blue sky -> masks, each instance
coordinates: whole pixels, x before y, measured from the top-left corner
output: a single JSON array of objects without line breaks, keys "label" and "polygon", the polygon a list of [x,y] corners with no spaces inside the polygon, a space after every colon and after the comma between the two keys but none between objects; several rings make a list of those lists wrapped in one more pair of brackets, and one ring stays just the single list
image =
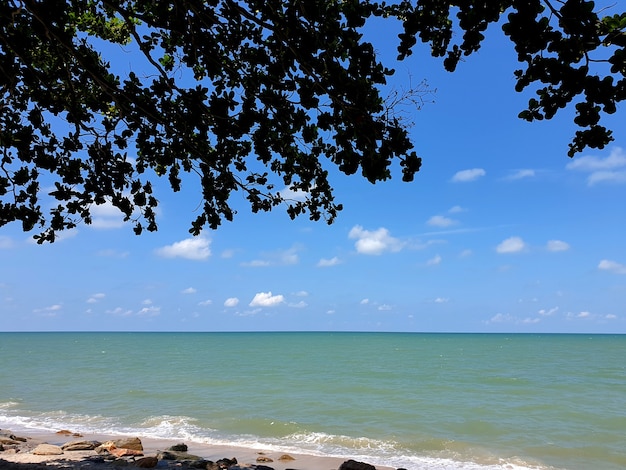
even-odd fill
[{"label": "blue sky", "polygon": [[[423,49],[397,67],[391,86],[398,89],[425,79],[436,92],[420,111],[411,111],[407,118],[414,122],[411,133],[424,165],[413,183],[402,183],[399,172],[389,182],[372,185],[356,176],[346,177],[331,170],[331,182],[344,209],[333,226],[301,219],[293,221],[282,211],[266,214],[251,214],[240,195],[232,196],[238,211],[235,221],[193,239],[187,231],[200,199],[192,186],[175,195],[163,189],[160,193],[159,231],[138,237],[106,206],[99,207],[92,226],[80,226],[52,245],[38,246],[16,226],[0,227],[0,331],[104,330],[177,331],[323,330],[494,332],[591,332],[626,333],[626,249],[624,244],[626,179],[626,137],[623,106],[608,123],[614,130],[615,142],[604,150],[591,150],[569,160],[566,147],[575,131],[570,109],[548,122],[528,123],[516,118],[531,94],[514,92],[513,72],[517,66],[513,49],[497,28],[491,28],[485,46],[450,75]],[[393,60],[394,33],[380,29],[371,31],[372,40],[384,59]]]}]

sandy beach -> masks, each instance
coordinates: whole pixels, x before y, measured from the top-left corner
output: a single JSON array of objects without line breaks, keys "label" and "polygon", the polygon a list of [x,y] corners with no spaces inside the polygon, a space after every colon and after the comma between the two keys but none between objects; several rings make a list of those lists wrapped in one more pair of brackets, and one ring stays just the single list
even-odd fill
[{"label": "sandy beach", "polygon": [[[35,470],[46,467],[65,468],[87,470],[105,470],[127,466],[132,467],[166,469],[173,468],[220,469],[239,470],[247,469],[256,470],[337,470],[341,468],[347,470],[392,470],[391,467],[372,467],[353,461],[346,463],[346,459],[341,458],[290,453],[286,454],[277,452],[231,446],[218,446],[206,444],[146,438],[140,438],[142,451],[129,451],[126,456],[118,447],[117,452],[123,455],[117,456],[101,449],[77,450],[64,450],[63,447],[71,443],[95,442],[104,444],[112,442],[120,443],[135,436],[103,435],[84,435],[65,430],[54,433],[24,433],[1,429],[0,434],[0,470]],[[185,452],[172,453],[170,449],[184,444],[187,448]]]}]

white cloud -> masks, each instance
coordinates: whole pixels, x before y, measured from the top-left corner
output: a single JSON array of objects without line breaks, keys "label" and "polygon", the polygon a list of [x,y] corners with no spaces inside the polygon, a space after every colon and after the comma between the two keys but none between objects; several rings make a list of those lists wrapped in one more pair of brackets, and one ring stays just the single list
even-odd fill
[{"label": "white cloud", "polygon": [[357,253],[369,255],[379,255],[386,251],[395,252],[400,251],[404,245],[401,241],[391,236],[386,228],[380,228],[374,231],[364,230],[362,226],[356,224],[350,231],[348,235],[350,239],[356,239],[355,246]]},{"label": "white cloud", "polygon": [[438,297],[433,300],[434,303],[446,303],[450,300],[447,298]]},{"label": "white cloud", "polygon": [[380,311],[388,311],[392,310],[392,308],[391,306],[386,304],[383,304],[378,307],[379,312]]},{"label": "white cloud", "polygon": [[86,303],[96,303],[106,297],[104,293],[96,293],[87,299]]},{"label": "white cloud", "polygon": [[452,178],[452,182],[467,182],[474,181],[486,174],[485,170],[481,168],[476,168],[472,169],[468,169],[457,172]]},{"label": "white cloud", "polygon": [[297,254],[297,248],[290,248],[292,249],[285,250],[278,253],[278,258],[281,264],[286,265],[293,265],[299,263],[299,257]]},{"label": "white cloud", "polygon": [[152,305],[153,303],[154,302],[150,299],[145,299],[140,303],[143,305]]},{"label": "white cloud", "polygon": [[589,172],[590,174],[587,179],[587,183],[590,187],[602,182],[617,183],[626,183],[626,154],[622,148],[614,147],[608,157],[604,158],[593,156],[585,156],[577,158],[566,165],[566,169]]},{"label": "white cloud", "polygon": [[302,291],[297,292],[293,295],[300,297],[306,297],[310,294],[306,291],[302,290]]},{"label": "white cloud", "polygon": [[279,195],[284,199],[288,201],[305,201],[309,194],[309,192],[300,190],[293,190],[287,187],[286,186],[283,190],[279,191]]},{"label": "white cloud", "polygon": [[233,257],[235,253],[235,250],[231,249],[227,249],[221,252],[221,258],[225,259],[229,259]]},{"label": "white cloud", "polygon": [[211,254],[210,245],[211,241],[209,239],[202,237],[195,238],[189,238],[160,248],[155,251],[160,256],[167,258],[174,258],[178,257],[193,260],[205,260],[209,258]]},{"label": "white cloud", "polygon": [[360,301],[361,306],[362,305],[365,305],[369,303],[370,302],[369,299],[365,298]]},{"label": "white cloud", "polygon": [[133,311],[129,309],[124,309],[121,307],[117,307],[114,309],[110,310],[106,310],[105,313],[110,314],[117,316],[129,316],[133,314]]},{"label": "white cloud", "polygon": [[617,319],[617,316],[614,314],[607,314],[605,317],[605,319],[612,320]]},{"label": "white cloud", "polygon": [[266,267],[271,265],[272,264],[268,261],[260,260],[251,260],[253,261],[241,263],[243,264],[240,265],[247,267]]},{"label": "white cloud", "polygon": [[514,322],[516,318],[509,314],[505,314],[499,313],[489,319],[487,323],[503,323]]},{"label": "white cloud", "polygon": [[534,317],[528,317],[521,320],[522,325],[523,324],[535,324],[540,322],[541,320],[540,318]]},{"label": "white cloud", "polygon": [[588,311],[582,311],[575,316],[578,318],[587,318],[591,316],[591,313]]},{"label": "white cloud", "polygon": [[194,294],[198,291],[196,289],[192,287],[189,287],[181,291],[181,294],[189,295],[190,294]]},{"label": "white cloud", "polygon": [[552,308],[547,310],[545,309],[540,309],[537,313],[542,316],[551,316],[555,314],[559,309],[559,307],[554,307]]},{"label": "white cloud", "polygon": [[160,315],[160,312],[161,308],[159,307],[154,306],[150,306],[148,307],[144,307],[138,311],[137,315],[140,316],[147,316],[151,317]]},{"label": "white cloud", "polygon": [[308,304],[302,300],[298,301],[300,302],[295,303],[291,303],[290,302],[289,307],[296,308],[304,308],[308,306]]},{"label": "white cloud", "polygon": [[239,303],[239,299],[235,297],[232,297],[225,300],[224,305],[226,307],[234,307],[238,305]]},{"label": "white cloud", "polygon": [[598,265],[598,269],[607,271],[612,272],[616,274],[626,274],[626,265],[613,261],[605,259],[602,259]]},{"label": "white cloud", "polygon": [[535,170],[531,169],[519,169],[514,172],[508,176],[507,176],[506,180],[518,180],[520,179],[534,177],[535,175]]},{"label": "white cloud", "polygon": [[599,171],[591,174],[588,178],[588,185],[593,186],[598,183],[602,183],[603,182],[620,184],[622,183],[626,183],[626,171],[615,172],[603,171]]},{"label": "white cloud", "polygon": [[330,259],[327,259],[323,258],[317,263],[317,267],[328,267],[335,266],[341,263],[340,259],[338,257],[334,257]]},{"label": "white cloud", "polygon": [[39,309],[34,309],[33,312],[36,313],[40,314],[43,316],[53,317],[62,309],[62,305],[58,304],[54,304],[54,305],[49,306]]},{"label": "white cloud", "polygon": [[98,229],[112,229],[124,227],[124,222],[123,220],[124,216],[119,209],[114,206],[109,200],[104,203],[99,205],[93,204],[90,206],[90,210],[92,217],[91,227]]},{"label": "white cloud", "polygon": [[586,171],[608,170],[617,168],[626,167],[626,154],[621,147],[614,147],[608,157],[604,158],[593,156],[585,156],[576,158],[565,166],[568,169]]},{"label": "white cloud", "polygon": [[212,300],[208,299],[207,300],[199,302],[198,305],[201,306],[208,306],[213,304]]},{"label": "white cloud", "polygon": [[441,264],[442,258],[440,255],[436,255],[432,258],[430,259],[425,263],[429,266],[433,266]]},{"label": "white cloud", "polygon": [[284,302],[284,295],[272,295],[271,291],[266,293],[262,292],[257,293],[249,304],[249,306],[254,307],[268,307],[278,305]]},{"label": "white cloud", "polygon": [[455,205],[448,210],[448,213],[454,214],[452,213],[459,213],[464,212],[467,210],[462,207],[458,205]]},{"label": "white cloud", "polygon": [[471,249],[464,249],[459,255],[460,258],[465,258],[471,256],[473,253]]},{"label": "white cloud", "polygon": [[563,241],[559,240],[549,240],[547,243],[546,247],[548,251],[554,252],[565,251],[569,250],[570,246],[569,244]]},{"label": "white cloud", "polygon": [[457,221],[447,217],[439,215],[437,215],[430,217],[430,218],[426,223],[431,226],[440,227],[448,227],[457,223],[459,223]]},{"label": "white cloud", "polygon": [[526,245],[522,238],[514,236],[503,241],[496,247],[496,251],[501,254],[506,253],[515,253],[523,251],[526,247]]},{"label": "white cloud", "polygon": [[253,316],[262,311],[262,309],[261,308],[258,308],[249,310],[241,311],[236,311],[234,316],[243,317]]}]

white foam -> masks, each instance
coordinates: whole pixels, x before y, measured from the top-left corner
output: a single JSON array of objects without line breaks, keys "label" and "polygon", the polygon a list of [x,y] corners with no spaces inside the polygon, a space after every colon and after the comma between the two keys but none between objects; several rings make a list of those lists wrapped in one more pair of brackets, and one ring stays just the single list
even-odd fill
[{"label": "white foam", "polygon": [[179,439],[187,442],[220,446],[230,446],[278,452],[357,459],[375,465],[399,468],[419,468],[425,470],[550,470],[550,467],[531,464],[515,458],[503,459],[478,457],[465,459],[447,458],[441,455],[416,455],[395,442],[359,437],[312,432],[295,433],[279,438],[262,438],[258,436],[246,434],[234,435],[223,435],[214,429],[198,426],[196,419],[185,416],[173,416],[167,415],[153,416],[142,421],[136,426],[125,426],[113,419],[101,416],[72,415],[61,410],[32,416],[22,416],[0,415],[0,427],[9,427],[16,431],[20,429],[57,432],[61,428],[87,434],[133,435],[147,438],[166,439]]}]

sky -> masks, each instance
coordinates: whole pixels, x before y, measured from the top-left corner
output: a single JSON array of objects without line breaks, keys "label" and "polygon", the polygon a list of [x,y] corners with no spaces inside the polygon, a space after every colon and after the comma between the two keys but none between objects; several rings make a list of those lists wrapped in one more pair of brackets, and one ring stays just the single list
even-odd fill
[{"label": "sky", "polygon": [[160,191],[159,231],[138,236],[106,205],[97,208],[92,226],[83,225],[63,235],[55,244],[38,245],[17,226],[0,227],[0,331],[346,331],[626,333],[626,258],[624,197],[626,193],[626,137],[624,104],[606,124],[614,130],[615,141],[603,150],[590,149],[570,160],[567,146],[576,130],[570,109],[550,121],[529,123],[516,118],[532,94],[514,92],[513,71],[518,67],[513,47],[496,26],[489,29],[484,47],[450,74],[423,47],[403,63],[394,64],[395,34],[377,25],[368,32],[382,60],[397,69],[389,87],[400,91],[425,79],[434,92],[420,110],[407,109],[407,119],[413,122],[410,133],[424,165],[412,183],[403,183],[398,171],[390,181],[373,185],[358,176],[346,176],[330,170],[336,198],[345,208],[332,226],[302,217],[292,222],[284,211],[252,215],[240,194],[232,196],[238,211],[234,221],[194,238],[187,232],[201,198],[191,187],[179,194]]}]

